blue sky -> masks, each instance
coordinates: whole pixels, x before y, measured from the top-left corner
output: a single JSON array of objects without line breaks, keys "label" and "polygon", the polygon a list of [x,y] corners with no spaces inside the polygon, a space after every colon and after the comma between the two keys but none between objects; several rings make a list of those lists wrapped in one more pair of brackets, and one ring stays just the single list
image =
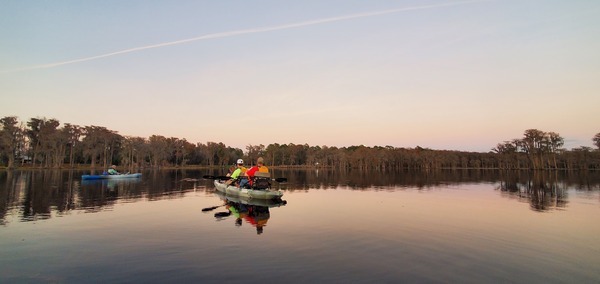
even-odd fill
[{"label": "blue sky", "polygon": [[565,147],[592,146],[591,138],[600,131],[600,51],[600,1],[590,0],[376,1],[3,1],[0,5],[0,116],[16,115],[22,122],[34,117],[56,118],[63,123],[103,126],[127,136],[147,137],[154,134],[186,139],[191,143],[212,141],[243,149],[250,144],[288,143],[344,147],[353,145],[411,147],[476,151],[487,151],[500,142],[522,137],[524,130],[532,128],[560,133],[565,139]]}]

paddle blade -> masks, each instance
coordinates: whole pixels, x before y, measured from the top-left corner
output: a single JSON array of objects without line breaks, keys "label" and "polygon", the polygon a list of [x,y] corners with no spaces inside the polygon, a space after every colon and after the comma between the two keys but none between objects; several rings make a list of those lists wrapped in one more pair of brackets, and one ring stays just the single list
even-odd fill
[{"label": "paddle blade", "polygon": [[287,178],[278,178],[274,179],[275,181],[280,182],[287,182]]},{"label": "paddle blade", "polygon": [[218,212],[214,214],[214,217],[219,218],[226,217],[231,215],[231,212]]},{"label": "paddle blade", "polygon": [[231,177],[225,176],[218,176],[208,175],[204,175],[203,178],[205,179],[209,179],[216,180],[214,179],[221,180],[226,180],[231,179]]},{"label": "paddle blade", "polygon": [[224,205],[219,205],[221,206],[216,206],[205,208],[202,209],[203,212],[211,211]]}]

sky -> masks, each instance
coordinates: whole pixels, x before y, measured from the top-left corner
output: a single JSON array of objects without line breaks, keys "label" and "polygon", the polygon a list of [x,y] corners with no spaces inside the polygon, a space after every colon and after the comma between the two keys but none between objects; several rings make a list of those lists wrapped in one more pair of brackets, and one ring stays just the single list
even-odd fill
[{"label": "sky", "polygon": [[527,128],[559,133],[565,140],[565,148],[593,146],[592,139],[600,129],[600,1],[594,0],[405,0],[201,1],[119,0],[85,1],[1,0],[0,8],[0,117],[17,116],[23,123],[32,118],[45,118],[82,126],[103,126],[124,136],[147,137],[154,135],[184,139],[192,143],[222,142],[228,146],[244,149],[247,145],[300,144],[343,147],[359,145],[487,152],[501,142],[521,138]]}]

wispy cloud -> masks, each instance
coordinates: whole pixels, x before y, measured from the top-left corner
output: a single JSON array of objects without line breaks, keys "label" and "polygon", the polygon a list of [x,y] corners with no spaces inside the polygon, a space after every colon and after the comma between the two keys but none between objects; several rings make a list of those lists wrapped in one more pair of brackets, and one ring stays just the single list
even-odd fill
[{"label": "wispy cloud", "polygon": [[492,1],[494,0],[472,0],[468,1],[460,1],[441,4],[417,6],[394,9],[356,14],[335,17],[308,21],[268,27],[264,27],[217,33],[209,34],[187,39],[173,41],[122,50],[94,56],[52,63],[26,67],[5,71],[0,71],[0,73],[11,73],[30,70],[50,68],[77,63],[95,60],[113,56],[151,49],[183,44],[198,41],[210,39],[230,37],[240,35],[259,33],[289,29],[341,21],[382,15],[417,10],[431,9],[484,2]]}]

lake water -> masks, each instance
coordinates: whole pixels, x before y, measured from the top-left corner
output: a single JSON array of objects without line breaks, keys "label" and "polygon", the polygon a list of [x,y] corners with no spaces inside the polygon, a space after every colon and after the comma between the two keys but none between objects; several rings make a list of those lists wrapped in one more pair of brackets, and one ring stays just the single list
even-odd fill
[{"label": "lake water", "polygon": [[162,170],[144,172],[140,180],[102,181],[81,181],[82,171],[4,171],[0,173],[0,283],[116,283],[125,282],[148,283],[255,283],[259,282],[278,283],[372,283],[425,282],[468,283],[495,282],[522,283],[600,283],[600,173],[537,173],[480,171],[416,172],[383,173],[373,172],[342,172],[317,170],[275,171],[274,177],[288,177],[288,183],[274,183],[274,187],[284,190],[283,203],[228,204],[205,212],[201,209],[225,204],[222,196],[216,194],[211,180],[189,180],[219,172]]}]

